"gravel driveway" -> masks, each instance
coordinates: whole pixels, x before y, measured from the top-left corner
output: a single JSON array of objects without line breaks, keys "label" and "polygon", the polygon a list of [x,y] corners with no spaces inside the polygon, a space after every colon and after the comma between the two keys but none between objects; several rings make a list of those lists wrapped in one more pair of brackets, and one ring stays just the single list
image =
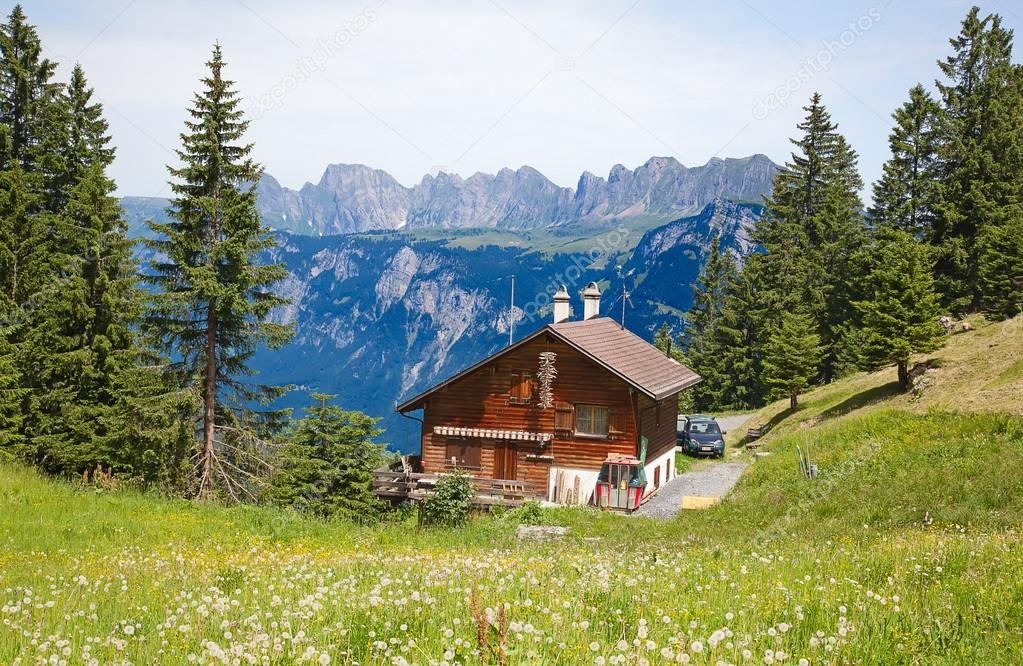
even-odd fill
[{"label": "gravel driveway", "polygon": [[[631,515],[644,517],[665,518],[675,517],[681,510],[682,497],[687,496],[712,497],[723,498],[735,484],[747,466],[745,463],[728,463],[706,460],[696,463],[693,469],[671,480],[659,490],[657,494]],[[754,414],[743,414],[734,416],[716,417],[719,427],[726,432],[741,428]]]},{"label": "gravel driveway", "polygon": [[722,430],[726,432],[730,432],[739,430],[753,416],[752,412],[751,414],[745,414],[732,416],[716,417],[716,420]]},{"label": "gravel driveway", "polygon": [[687,496],[716,497],[723,498],[733,487],[748,465],[744,463],[714,463],[709,461],[698,464],[696,468],[677,477],[669,482],[658,491],[656,495],[630,515],[637,516],[659,518],[673,518],[681,509],[682,497]]}]

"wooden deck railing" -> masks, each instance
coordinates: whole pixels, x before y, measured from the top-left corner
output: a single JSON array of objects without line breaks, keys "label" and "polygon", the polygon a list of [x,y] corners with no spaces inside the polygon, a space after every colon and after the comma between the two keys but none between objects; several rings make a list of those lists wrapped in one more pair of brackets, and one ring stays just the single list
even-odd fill
[{"label": "wooden deck railing", "polygon": [[[373,472],[373,488],[375,494],[379,497],[393,501],[418,501],[424,499],[433,493],[441,475],[410,472],[400,470],[380,469]],[[529,499],[542,499],[546,497],[546,488],[524,481],[470,477],[476,488],[475,506],[482,507],[498,505],[503,506],[517,506]]]}]

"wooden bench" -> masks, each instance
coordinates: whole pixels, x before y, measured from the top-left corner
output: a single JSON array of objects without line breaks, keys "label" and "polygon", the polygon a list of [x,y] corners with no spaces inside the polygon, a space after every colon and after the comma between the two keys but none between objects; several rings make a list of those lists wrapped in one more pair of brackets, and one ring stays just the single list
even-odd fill
[{"label": "wooden bench", "polygon": [[767,433],[770,428],[768,424],[761,423],[754,427],[747,429],[746,438],[746,448],[755,448],[759,446],[759,443],[753,443],[760,439]]}]

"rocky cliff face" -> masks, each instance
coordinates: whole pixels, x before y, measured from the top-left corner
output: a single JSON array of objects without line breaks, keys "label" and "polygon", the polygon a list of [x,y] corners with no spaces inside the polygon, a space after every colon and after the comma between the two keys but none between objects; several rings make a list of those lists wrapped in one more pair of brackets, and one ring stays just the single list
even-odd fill
[{"label": "rocky cliff face", "polygon": [[694,214],[714,200],[755,201],[769,189],[778,167],[762,154],[740,159],[713,159],[702,167],[687,168],[672,158],[655,157],[633,170],[616,164],[605,179],[585,171],[575,189],[559,187],[533,168],[503,169],[494,175],[478,173],[464,179],[455,174],[426,175],[416,186],[407,189],[385,172],[360,165],[330,165],[317,184],[308,183],[297,191],[284,188],[269,175],[258,184],[259,208],[264,220],[274,228],[312,235],[322,235],[406,228],[494,228],[512,230],[526,230],[581,221],[594,221],[654,214],[668,217]]},{"label": "rocky cliff face", "polygon": [[663,322],[667,322],[675,334],[683,333],[681,315],[687,311],[693,301],[691,285],[695,283],[714,236],[719,236],[722,249],[731,252],[740,263],[757,248],[751,239],[751,232],[763,213],[763,206],[755,204],[738,204],[727,201],[717,201],[707,206],[697,215],[679,219],[647,232],[639,242],[623,269],[623,277],[632,290],[632,302],[630,328],[650,337]]}]

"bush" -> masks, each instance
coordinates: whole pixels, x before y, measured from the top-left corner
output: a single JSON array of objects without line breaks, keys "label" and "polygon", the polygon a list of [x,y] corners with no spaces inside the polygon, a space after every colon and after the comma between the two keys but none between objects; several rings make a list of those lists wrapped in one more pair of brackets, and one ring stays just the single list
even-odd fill
[{"label": "bush", "polygon": [[437,483],[435,492],[421,503],[419,511],[420,525],[428,525],[461,526],[466,522],[472,502],[476,494],[475,487],[470,477],[462,472],[456,472],[441,477]]},{"label": "bush", "polygon": [[509,513],[508,516],[520,524],[529,525],[541,525],[546,524],[547,517],[545,511],[541,506],[539,502],[535,500],[527,500],[521,505]]}]

